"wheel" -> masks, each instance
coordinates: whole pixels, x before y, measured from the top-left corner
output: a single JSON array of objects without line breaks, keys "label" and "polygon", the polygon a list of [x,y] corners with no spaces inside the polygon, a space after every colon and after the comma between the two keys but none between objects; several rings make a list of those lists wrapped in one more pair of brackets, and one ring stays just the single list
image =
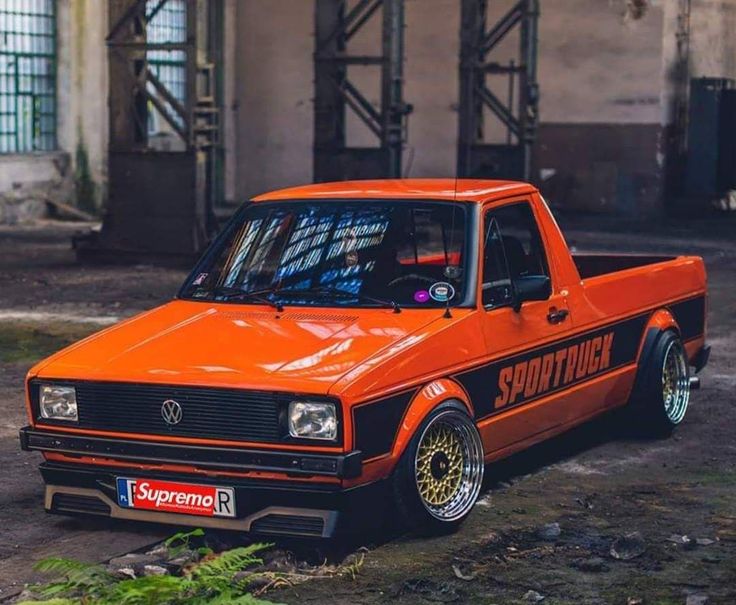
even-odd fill
[{"label": "wheel", "polygon": [[632,409],[638,417],[638,423],[646,433],[658,436],[667,436],[682,422],[687,411],[690,394],[690,382],[689,365],[684,348],[678,336],[674,332],[668,331],[661,335],[655,345],[650,359],[642,374],[642,380],[634,397]]},{"label": "wheel", "polygon": [[434,533],[443,533],[455,530],[472,510],[481,489],[484,467],[482,442],[474,423],[461,404],[449,402],[438,406],[421,424],[402,456],[392,478],[395,501],[402,524],[413,530],[425,530]]}]

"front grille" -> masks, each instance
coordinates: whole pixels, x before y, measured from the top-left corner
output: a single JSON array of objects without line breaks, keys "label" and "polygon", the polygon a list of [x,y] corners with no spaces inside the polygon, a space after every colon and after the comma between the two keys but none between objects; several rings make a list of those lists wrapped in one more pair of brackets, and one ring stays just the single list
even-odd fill
[{"label": "front grille", "polygon": [[53,497],[52,504],[52,512],[67,513],[79,513],[110,516],[110,507],[104,502],[98,498],[90,496],[60,493],[56,493]]},{"label": "front grille", "polygon": [[288,535],[322,536],[324,524],[324,520],[320,517],[294,515],[274,514],[270,514],[256,520],[251,524],[250,531],[254,533]]},{"label": "front grille", "polygon": [[[294,397],[279,393],[217,388],[171,386],[145,384],[80,382],[75,384],[77,396],[79,418],[78,427],[119,432],[260,442],[278,442],[281,438],[279,418],[280,409]],[[181,406],[182,414],[180,422],[174,425],[166,424],[162,414],[162,404],[168,400],[174,400]],[[33,391],[36,401],[38,396],[36,387]]]}]

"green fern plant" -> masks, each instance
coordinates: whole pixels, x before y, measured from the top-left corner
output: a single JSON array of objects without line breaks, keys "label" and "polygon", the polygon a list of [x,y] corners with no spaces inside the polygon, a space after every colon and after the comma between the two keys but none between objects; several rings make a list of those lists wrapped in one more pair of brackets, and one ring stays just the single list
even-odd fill
[{"label": "green fern plant", "polygon": [[193,583],[205,591],[215,593],[226,591],[232,588],[235,574],[249,567],[262,564],[262,559],[255,554],[273,545],[269,544],[253,544],[245,547],[234,548],[210,559],[206,559],[190,570],[188,574]]},{"label": "green fern plant", "polygon": [[104,590],[114,578],[100,565],[89,564],[64,558],[50,558],[41,561],[33,568],[37,571],[53,575],[60,579],[36,589],[37,595],[48,598],[60,596],[67,596],[77,592],[93,596]]},{"label": "green fern plant", "polygon": [[[36,570],[53,575],[58,578],[46,585],[33,587],[33,593],[45,599],[40,601],[26,601],[18,605],[160,605],[269,605],[269,601],[262,600],[246,592],[248,582],[237,581],[235,576],[246,568],[263,563],[257,554],[272,545],[266,544],[252,544],[207,557],[199,563],[184,570],[181,576],[149,576],[122,580],[108,573],[104,567],[61,558],[53,558],[42,561],[36,566]],[[200,529],[187,533],[177,534],[165,542],[166,548],[188,547],[190,538],[203,535]]]},{"label": "green fern plant", "polygon": [[[164,545],[173,558],[192,547],[190,543],[192,538],[198,538],[204,536],[204,530],[199,528],[188,532],[180,532],[172,536],[165,541],[164,540]],[[197,548],[196,551],[200,556],[206,556],[214,552],[210,548],[202,546]]]}]

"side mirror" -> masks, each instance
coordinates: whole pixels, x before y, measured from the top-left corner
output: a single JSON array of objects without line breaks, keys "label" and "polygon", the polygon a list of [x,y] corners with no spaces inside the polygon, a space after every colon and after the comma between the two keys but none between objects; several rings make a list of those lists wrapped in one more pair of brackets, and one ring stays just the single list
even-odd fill
[{"label": "side mirror", "polygon": [[547,300],[551,295],[551,281],[549,277],[544,275],[537,275],[514,278],[513,282],[515,294],[514,309],[516,312],[520,311],[523,302],[530,301],[540,301]]}]

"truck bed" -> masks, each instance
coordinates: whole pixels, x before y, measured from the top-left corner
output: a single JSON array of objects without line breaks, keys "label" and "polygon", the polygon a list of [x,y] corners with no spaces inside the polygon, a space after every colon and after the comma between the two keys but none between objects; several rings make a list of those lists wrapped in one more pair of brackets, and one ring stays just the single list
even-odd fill
[{"label": "truck bed", "polygon": [[664,256],[629,254],[603,254],[591,253],[589,254],[573,254],[572,257],[580,275],[581,279],[587,279],[625,270],[673,260],[678,257],[672,256]]}]

